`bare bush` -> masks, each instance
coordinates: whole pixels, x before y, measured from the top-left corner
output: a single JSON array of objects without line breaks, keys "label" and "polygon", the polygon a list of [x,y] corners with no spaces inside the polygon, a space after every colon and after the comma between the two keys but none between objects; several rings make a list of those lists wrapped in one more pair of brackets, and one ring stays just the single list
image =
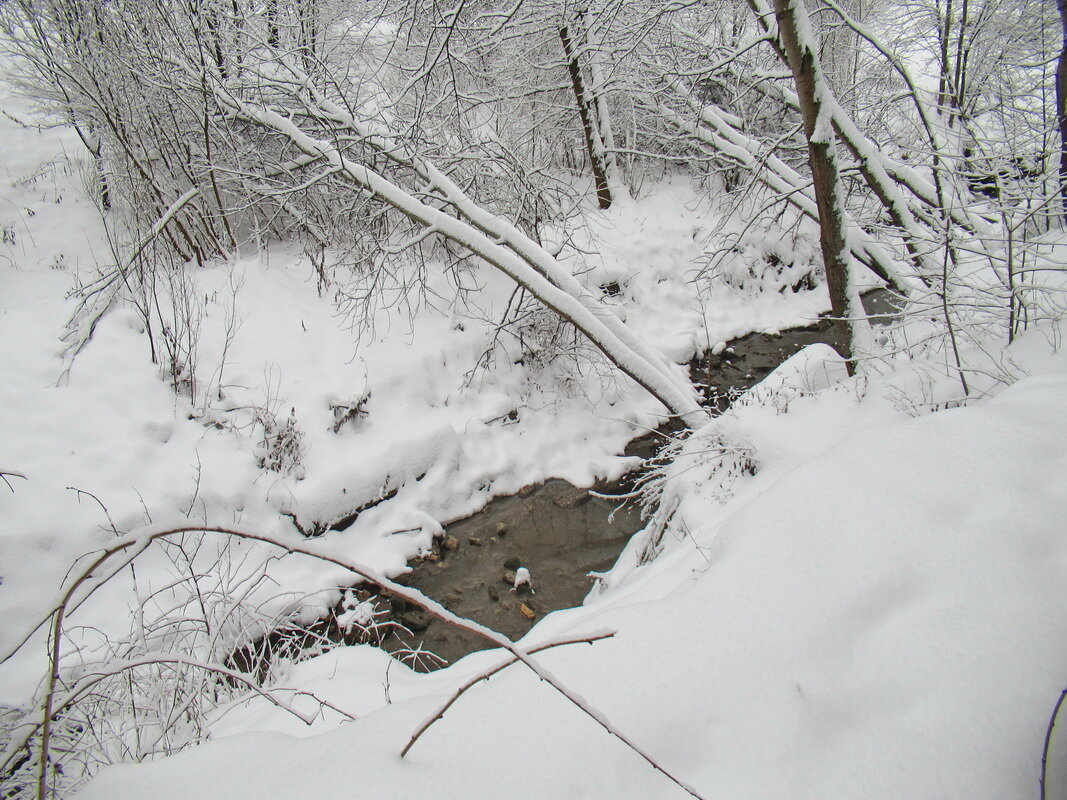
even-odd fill
[{"label": "bare bush", "polygon": [[[247,610],[252,585],[246,579],[215,596],[195,591],[184,596],[173,610],[163,599],[171,587],[152,592],[136,609],[161,607],[162,613],[150,617],[152,624],[136,626],[152,635],[117,645],[104,636],[102,645],[89,649],[83,639],[71,645],[77,612],[102,587],[121,575],[130,575],[138,559],[163,547],[178,547],[175,563],[191,565],[196,560],[188,548],[199,548],[205,537],[221,537],[227,544],[217,551],[231,557],[253,542],[349,570],[355,577],[385,590],[442,621],[505,649],[513,663],[521,662],[566,699],[679,787],[698,799],[700,794],[675,776],[600,713],[505,636],[456,615],[418,591],[399,584],[365,566],[333,553],[320,544],[213,526],[184,525],[176,527],[154,526],[117,538],[73,568],[54,606],[12,649],[0,655],[0,664],[22,649],[42,627],[48,631],[48,671],[35,702],[19,715],[6,714],[5,749],[0,756],[0,775],[6,797],[43,800],[70,792],[101,764],[181,747],[201,728],[204,712],[233,695],[233,686],[243,687],[310,724],[326,708],[346,717],[345,712],[313,696],[315,711],[308,714],[293,706],[291,692],[278,688],[261,688],[251,676],[220,663],[210,647],[174,652],[191,635],[199,636],[198,643],[221,644]],[[187,694],[181,684],[190,680],[190,671],[205,675],[206,684],[194,683]],[[144,697],[150,702],[147,714],[136,705]],[[193,589],[200,588],[199,578],[190,566]],[[105,723],[96,715],[115,711]],[[157,698],[157,681],[168,691]],[[124,694],[119,687],[124,680],[131,688]],[[603,638],[598,635],[559,643]]]},{"label": "bare bush", "polygon": [[261,468],[282,474],[291,474],[298,478],[303,478],[304,434],[297,422],[295,408],[291,408],[289,415],[280,421],[267,408],[256,408],[255,419],[262,432],[261,442],[257,450],[257,462]]}]

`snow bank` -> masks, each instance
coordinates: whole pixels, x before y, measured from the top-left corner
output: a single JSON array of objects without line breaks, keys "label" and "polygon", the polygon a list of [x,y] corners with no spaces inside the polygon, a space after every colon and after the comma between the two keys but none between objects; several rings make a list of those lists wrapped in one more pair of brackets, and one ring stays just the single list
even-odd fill
[{"label": "snow bank", "polygon": [[[971,407],[865,427],[807,462],[764,480],[757,495],[740,497],[722,512],[706,507],[714,524],[692,528],[692,540],[646,568],[622,591],[581,609],[551,616],[527,638],[613,626],[619,635],[597,645],[555,649],[537,658],[706,797],[1002,798],[1034,795],[1047,716],[1067,676],[1067,595],[1062,590],[1067,554],[1062,522],[1067,505],[1066,361],[1060,358],[1055,368]],[[281,733],[248,733],[226,737],[157,763],[107,769],[80,798],[317,798],[359,787],[364,794],[395,797],[679,797],[681,792],[530,675],[516,668],[468,693],[402,762],[396,753],[452,686],[496,657],[484,652],[425,679],[403,673],[391,704],[379,687],[388,682],[384,664],[333,654],[312,677],[325,696],[351,700],[365,716],[317,736],[297,740]]]},{"label": "snow bank", "polygon": [[[153,364],[145,321],[132,307],[116,302],[74,363],[61,355],[61,338],[76,301],[68,295],[114,261],[100,215],[87,193],[95,184],[76,134],[63,126],[33,127],[41,112],[0,83],[0,230],[0,360],[0,467],[26,475],[0,488],[0,612],[9,623],[0,632],[0,651],[15,645],[30,624],[40,618],[74,560],[117,535],[155,520],[179,517],[282,534],[311,524],[328,525],[396,491],[395,496],[360,515],[351,528],[326,535],[341,553],[390,575],[400,574],[444,523],[476,511],[493,497],[554,476],[583,485],[620,474],[630,464],[617,457],[629,439],[663,422],[664,408],[615,370],[580,359],[568,370],[557,369],[552,352],[537,354],[547,367],[534,369],[522,343],[497,330],[515,286],[490,270],[451,271],[410,265],[377,309],[358,319],[341,315],[332,295],[347,276],[342,268],[332,273],[340,283],[324,288],[297,246],[243,244],[229,261],[187,269],[191,325],[197,330],[194,398],[171,390],[164,366]],[[763,325],[777,328],[809,318],[824,300],[817,292],[775,297],[752,308],[733,297],[705,303],[688,277],[702,254],[704,236],[722,221],[680,177],[602,214],[593,211],[575,246],[559,256],[590,291],[617,279],[625,290],[610,301],[657,353],[684,360],[706,338],[719,339]],[[309,615],[331,604],[342,575],[296,559],[279,559],[267,567],[274,598],[259,597],[266,614],[286,614],[305,597]],[[115,639],[128,634],[138,595],[116,584],[78,622]],[[0,670],[0,703],[27,703],[46,667],[41,641]],[[280,470],[262,469],[270,450],[265,427],[292,424],[298,445],[274,459]],[[137,574],[146,595],[176,579],[171,564],[146,562]],[[152,324],[162,362],[158,314],[168,315],[168,298],[163,290]],[[250,567],[274,555],[251,545],[243,555]],[[344,422],[333,408],[357,407],[366,413]],[[430,281],[425,296],[409,291],[417,276]],[[112,235],[122,242],[122,220],[111,212]],[[602,266],[590,270],[586,251],[599,251]]]},{"label": "snow bank", "polygon": [[323,480],[297,483],[292,489],[289,500],[279,509],[305,523],[302,527],[310,528],[312,523],[329,524],[342,520],[359,507],[384,499],[407,483],[423,478],[432,469],[447,473],[458,468],[461,449],[457,435],[450,425],[439,424],[429,430],[418,426],[412,431],[397,430],[389,440],[372,442],[370,447],[360,449],[358,458],[334,465]]}]

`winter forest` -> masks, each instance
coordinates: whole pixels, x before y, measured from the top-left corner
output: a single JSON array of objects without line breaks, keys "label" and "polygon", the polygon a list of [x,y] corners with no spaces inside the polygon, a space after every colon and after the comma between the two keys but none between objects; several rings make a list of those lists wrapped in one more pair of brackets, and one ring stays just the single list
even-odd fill
[{"label": "winter forest", "polygon": [[0,799],[478,798],[1067,798],[1067,359],[1061,351],[1067,302],[1067,3],[1033,0],[0,0]]}]

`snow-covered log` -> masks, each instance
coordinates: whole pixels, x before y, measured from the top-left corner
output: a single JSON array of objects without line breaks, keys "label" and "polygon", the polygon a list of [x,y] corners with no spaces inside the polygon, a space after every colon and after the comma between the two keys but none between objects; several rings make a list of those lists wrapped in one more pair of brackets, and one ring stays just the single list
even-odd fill
[{"label": "snow-covered log", "polygon": [[[660,113],[672,124],[726,156],[751,173],[754,178],[812,220],[819,222],[819,214],[810,181],[775,155],[766,153],[763,145],[737,128],[719,108],[702,104],[696,111],[700,124],[685,117],[665,105],[660,106]],[[916,277],[901,270],[898,260],[851,219],[846,219],[846,240],[854,257],[903,294],[921,285]]]},{"label": "snow-covered log", "polygon": [[411,169],[429,184],[428,189],[457,212],[455,216],[419,199],[378,172],[346,156],[329,140],[316,138],[277,111],[260,104],[249,102],[221,88],[214,93],[220,104],[229,114],[284,136],[308,156],[319,159],[360,188],[371,193],[418,224],[462,246],[516,281],[546,306],[571,323],[614,364],[689,425],[697,425],[706,418],[691,387],[672,373],[670,366],[615,315],[588,292],[555,258],[509,223],[479,206],[429,161],[411,156],[386,132],[375,131],[354,119],[349,113],[321,98],[313,107],[321,120],[351,129],[379,153]]}]

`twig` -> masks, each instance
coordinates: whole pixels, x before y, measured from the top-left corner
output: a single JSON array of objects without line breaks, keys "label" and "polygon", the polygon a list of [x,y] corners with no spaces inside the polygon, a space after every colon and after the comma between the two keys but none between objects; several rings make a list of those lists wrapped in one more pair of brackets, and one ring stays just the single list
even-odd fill
[{"label": "twig", "polygon": [[[449,708],[467,691],[478,683],[487,680],[494,675],[513,665],[519,661],[518,657],[513,657],[476,676],[460,687],[438,711],[424,722],[411,738],[400,754],[403,759],[420,737],[437,721],[442,718]],[[616,633],[612,631],[573,639],[551,642],[531,649],[527,651],[530,655],[547,649],[570,644],[587,643],[591,644],[597,641],[613,637]]]},{"label": "twig", "polygon": [[13,494],[15,490],[8,479],[10,477],[19,478],[25,480],[29,480],[24,473],[9,470],[0,470],[0,480],[3,480]]},{"label": "twig", "polygon": [[73,486],[69,486],[65,489],[76,492],[78,496],[85,495],[94,500],[100,507],[107,518],[112,531],[117,536],[122,535],[115,525],[111,517],[107,508],[97,496],[92,493]]},{"label": "twig", "polygon": [[1067,687],[1061,691],[1049,720],[1044,741],[1041,766],[1040,785],[1040,800],[1046,800],[1047,761],[1051,744],[1052,738],[1058,715],[1064,702],[1067,697]]}]

